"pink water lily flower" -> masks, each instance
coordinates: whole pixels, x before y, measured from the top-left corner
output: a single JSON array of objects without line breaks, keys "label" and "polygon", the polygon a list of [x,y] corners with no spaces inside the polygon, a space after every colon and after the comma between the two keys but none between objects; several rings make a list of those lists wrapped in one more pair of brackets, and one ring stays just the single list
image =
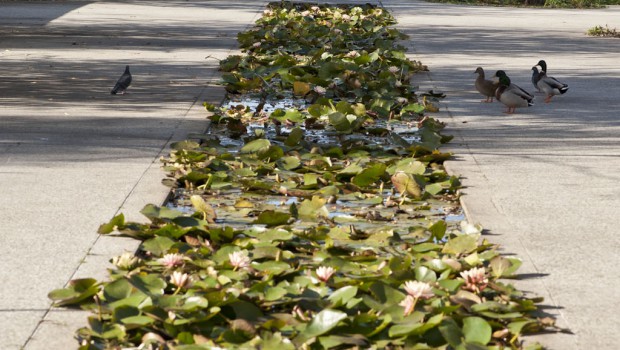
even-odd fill
[{"label": "pink water lily flower", "polygon": [[244,268],[249,266],[251,261],[250,259],[245,252],[240,251],[236,251],[236,252],[229,254],[228,253],[230,263],[235,269],[240,268]]},{"label": "pink water lily flower", "polygon": [[316,269],[317,278],[323,282],[327,282],[335,272],[335,269],[331,267],[321,266]]},{"label": "pink water lily flower", "polygon": [[482,291],[488,284],[488,280],[486,276],[486,271],[484,267],[479,268],[473,268],[469,270],[460,273],[461,277],[465,280],[465,284],[463,288],[471,291],[478,292]]},{"label": "pink water lily flower", "polygon": [[409,315],[414,311],[415,305],[417,301],[413,296],[409,295],[407,295],[405,299],[398,304],[406,309],[404,311],[404,316],[408,316]]},{"label": "pink water lily flower", "polygon": [[182,265],[184,260],[184,259],[183,255],[176,253],[172,253],[170,254],[166,254],[160,259],[158,260],[167,268],[171,268]]}]

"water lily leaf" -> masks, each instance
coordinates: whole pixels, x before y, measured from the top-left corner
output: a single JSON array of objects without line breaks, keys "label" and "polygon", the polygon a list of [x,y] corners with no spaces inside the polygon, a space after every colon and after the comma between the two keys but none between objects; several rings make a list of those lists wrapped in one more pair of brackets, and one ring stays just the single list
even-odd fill
[{"label": "water lily leaf", "polygon": [[251,168],[247,167],[243,168],[239,168],[234,170],[234,174],[237,176],[242,177],[254,177],[258,174]]},{"label": "water lily leaf", "polygon": [[470,253],[475,250],[478,246],[478,235],[473,235],[463,234],[450,239],[448,241],[444,246],[442,250],[443,253],[457,255]]},{"label": "water lily leaf", "polygon": [[376,281],[370,286],[370,290],[375,297],[381,303],[385,305],[392,305],[400,302],[405,298],[405,294],[398,290],[380,281]]},{"label": "water lily leaf", "polygon": [[405,318],[400,322],[391,327],[390,328],[388,333],[391,338],[397,338],[410,335],[420,327],[424,326],[424,313],[416,311],[410,315]]},{"label": "water lily leaf", "polygon": [[196,310],[206,309],[209,305],[208,301],[206,298],[198,296],[189,296],[185,301],[183,305],[180,309],[181,310],[189,312],[198,311]]},{"label": "water lily leaf", "polygon": [[232,308],[234,312],[237,319],[242,319],[251,322],[256,322],[259,318],[263,317],[263,312],[255,304],[242,300],[238,300],[228,305],[228,306]]},{"label": "water lily leaf", "polygon": [[522,333],[523,329],[527,327],[529,325],[536,324],[536,321],[532,320],[523,320],[519,321],[514,321],[509,323],[507,327],[511,334],[515,335],[519,335]]},{"label": "water lily leaf", "polygon": [[[274,333],[268,332],[261,333],[261,341],[257,344],[259,349],[267,349],[290,350],[295,350],[295,347],[288,338],[283,337],[281,333],[278,332]],[[273,329],[273,327],[269,327],[264,324],[263,323],[263,327],[267,329]],[[281,322],[285,324],[287,322]]]},{"label": "water lily leaf", "polygon": [[364,168],[362,167],[358,164],[354,163],[346,167],[338,172],[340,174],[350,175],[354,175],[358,174],[363,171]]},{"label": "water lily leaf", "polygon": [[94,333],[98,337],[109,340],[113,339],[120,340],[126,337],[126,333],[124,327],[119,324],[113,323],[104,323],[100,321],[98,317],[92,317],[92,316],[88,318],[90,328],[91,328],[90,332]]},{"label": "water lily leaf", "polygon": [[438,282],[441,287],[441,288],[445,289],[449,292],[453,293],[457,291],[461,286],[464,282],[462,280],[450,279],[445,279],[438,281]]},{"label": "water lily leaf", "polygon": [[348,133],[352,132],[352,125],[349,119],[346,115],[340,112],[334,112],[336,113],[332,113],[328,116],[330,124],[334,127],[334,129],[340,132],[344,133]]},{"label": "water lily leaf", "polygon": [[406,158],[399,161],[393,166],[388,169],[389,174],[394,174],[399,171],[403,172],[407,174],[416,175],[420,175],[424,174],[426,170],[426,166],[424,163],[417,160],[413,158]]},{"label": "water lily leaf", "polygon": [[258,157],[262,160],[266,160],[270,162],[278,160],[284,156],[284,152],[282,148],[278,146],[272,145],[266,150],[258,152]]},{"label": "water lily leaf", "polygon": [[394,174],[391,178],[392,183],[397,192],[402,195],[406,194],[410,195],[414,198],[420,198],[422,195],[422,191],[419,185],[413,176],[404,172],[400,171]]},{"label": "water lily leaf", "polygon": [[168,251],[175,243],[175,241],[167,237],[163,236],[159,236],[152,238],[145,241],[140,245],[142,249],[151,253],[156,256],[160,256],[168,252]]},{"label": "water lily leaf", "polygon": [[361,335],[357,334],[343,336],[335,335],[331,335],[319,337],[319,343],[326,349],[336,348],[342,346],[343,343],[352,346],[348,348],[355,348],[359,347],[363,348],[367,348],[368,342],[367,338]]},{"label": "water lily leaf", "polygon": [[440,241],[444,238],[447,228],[447,223],[443,220],[441,220],[434,223],[434,224],[429,227],[429,230],[432,234],[432,236],[435,240]]},{"label": "water lily leaf", "polygon": [[181,211],[175,210],[165,207],[159,207],[155,205],[151,204],[147,204],[141,211],[141,213],[151,220],[158,219],[174,219],[180,216],[185,215]]},{"label": "water lily leaf", "polygon": [[217,217],[216,213],[214,209],[211,205],[207,204],[203,197],[198,195],[192,195],[190,198],[191,203],[196,211],[202,214],[204,220],[210,223],[214,223]]},{"label": "water lily leaf", "polygon": [[285,122],[302,123],[305,119],[303,115],[299,110],[293,109],[287,109],[286,111],[282,109],[277,109],[271,113],[270,117],[284,123]]},{"label": "water lily leaf", "polygon": [[150,296],[159,296],[164,294],[164,289],[167,283],[157,274],[150,274],[146,275],[132,275],[127,278],[130,283],[137,289],[143,293]]},{"label": "water lily leaf", "polygon": [[328,106],[320,104],[311,104],[307,109],[308,113],[312,116],[316,118],[320,118],[321,116],[329,114],[331,110]]},{"label": "water lily leaf", "polygon": [[356,296],[358,288],[354,286],[345,286],[333,292],[327,299],[332,302],[331,308],[337,308],[343,305],[346,305],[350,300]]},{"label": "water lily leaf", "polygon": [[312,90],[312,89],[309,83],[299,81],[295,81],[293,84],[293,92],[295,96],[305,96],[308,92]]},{"label": "water lily leaf", "polygon": [[299,158],[294,156],[284,156],[286,157],[279,158],[276,162],[277,166],[282,169],[285,170],[290,171],[295,169],[301,166],[301,162]]},{"label": "water lily leaf", "polygon": [[487,321],[482,318],[478,317],[467,317],[463,319],[463,331],[465,339],[468,343],[479,343],[485,345],[491,340],[492,332],[492,328]]},{"label": "water lily leaf", "polygon": [[409,332],[412,335],[420,335],[424,334],[428,331],[438,326],[446,317],[444,314],[438,314],[430,318],[421,326],[416,328]]},{"label": "water lily leaf", "polygon": [[133,316],[122,318],[120,321],[125,325],[130,328],[134,328],[147,326],[152,324],[156,322],[154,319],[150,317],[142,315],[135,315],[137,316]]},{"label": "water lily leaf", "polygon": [[104,224],[103,224],[99,227],[98,232],[100,234],[106,234],[110,233],[119,227],[121,227],[125,225],[125,219],[123,214],[122,213],[112,218],[108,223]]},{"label": "water lily leaf", "polygon": [[386,165],[382,163],[375,163],[367,168],[362,170],[359,174],[355,175],[351,181],[351,182],[360,187],[366,187],[378,181],[385,173]]},{"label": "water lily leaf", "polygon": [[194,150],[200,148],[200,144],[198,142],[189,140],[185,140],[183,141],[175,142],[170,145],[170,148],[174,150],[185,150],[183,151]]},{"label": "water lily leaf", "polygon": [[105,285],[103,292],[104,297],[106,301],[110,303],[116,301],[124,299],[128,297],[132,294],[133,286],[125,279],[118,279]]},{"label": "water lily leaf", "polygon": [[429,150],[435,150],[439,148],[442,142],[442,137],[436,132],[425,127],[424,127],[418,131],[421,138],[420,144]]},{"label": "water lily leaf", "polygon": [[252,224],[263,224],[268,227],[272,227],[286,224],[291,216],[289,213],[273,211],[274,210],[268,210],[260,213],[257,219]]},{"label": "water lily leaf", "polygon": [[347,318],[347,314],[341,311],[329,309],[324,309],[317,314],[308,325],[294,341],[295,344],[303,344],[307,340],[319,336],[328,332],[334,328],[343,320]]},{"label": "water lily leaf", "polygon": [[410,112],[414,113],[419,114],[424,112],[425,108],[422,104],[418,103],[410,103],[408,104],[402,108],[401,113],[401,114],[404,112]]},{"label": "water lily leaf", "polygon": [[284,262],[280,261],[267,261],[265,262],[256,264],[252,264],[252,267],[256,270],[268,275],[278,275],[282,273],[286,272],[291,269],[290,265]]},{"label": "water lily leaf", "polygon": [[416,266],[414,269],[416,280],[423,282],[434,282],[438,279],[434,271],[425,266]]},{"label": "water lily leaf", "polygon": [[250,208],[254,208],[254,204],[251,202],[247,200],[243,199],[239,199],[235,202],[234,207],[238,209]]},{"label": "water lily leaf", "polygon": [[265,293],[265,300],[268,301],[274,301],[282,299],[288,292],[287,291],[287,290],[281,287],[271,287],[270,289],[269,287]]},{"label": "water lily leaf", "polygon": [[266,152],[269,148],[271,146],[271,142],[269,140],[265,139],[257,139],[252,141],[251,141],[243,146],[240,150],[240,153],[244,154],[257,153]]},{"label": "water lily leaf", "polygon": [[78,304],[87,301],[99,291],[99,285],[95,279],[89,278],[77,279],[71,280],[66,288],[58,289],[51,291],[47,297],[54,301],[56,306],[64,306]]},{"label": "water lily leaf", "polygon": [[299,145],[304,136],[304,133],[302,129],[298,127],[297,127],[293,129],[292,129],[287,138],[284,142],[286,146],[293,147]]},{"label": "water lily leaf", "polygon": [[317,196],[313,196],[311,200],[305,199],[298,207],[298,214],[301,219],[311,220],[322,217],[328,217],[329,213],[325,205],[327,200]]},{"label": "water lily leaf", "polygon": [[427,184],[424,189],[425,191],[426,192],[432,195],[436,195],[443,191],[443,189],[444,189],[442,185],[438,183],[430,183],[432,184]]},{"label": "water lily leaf", "polygon": [[463,343],[464,335],[460,328],[453,319],[447,318],[441,322],[439,326],[439,330],[441,334],[448,344],[457,349],[461,349]]},{"label": "water lily leaf", "polygon": [[491,259],[489,266],[492,274],[496,278],[503,277],[508,277],[513,276],[517,269],[521,266],[522,262],[519,258],[508,258],[500,256]]}]

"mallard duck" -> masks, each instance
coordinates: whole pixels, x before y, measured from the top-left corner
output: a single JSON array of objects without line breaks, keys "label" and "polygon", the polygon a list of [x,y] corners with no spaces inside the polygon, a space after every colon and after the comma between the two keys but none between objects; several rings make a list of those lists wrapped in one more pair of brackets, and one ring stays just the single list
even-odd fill
[{"label": "mallard duck", "polygon": [[507,111],[504,113],[510,114],[514,113],[517,107],[528,107],[533,105],[533,97],[532,95],[515,84],[511,83],[510,79],[503,70],[498,70],[495,75],[499,78],[499,86],[495,93],[495,98],[508,107]]},{"label": "mallard duck", "polygon": [[532,67],[532,75],[531,79],[532,83],[538,92],[542,92],[541,91],[537,84],[540,79],[540,74],[538,70],[537,66],[533,66],[535,67]]},{"label": "mallard duck", "polygon": [[493,97],[495,96],[495,92],[499,86],[499,82],[495,82],[490,80],[486,80],[484,70],[479,66],[474,73],[475,74],[477,73],[478,75],[475,81],[475,87],[478,92],[487,97],[486,100],[482,100],[481,102],[493,102]]},{"label": "mallard duck", "polygon": [[538,80],[537,84],[536,84],[540,91],[544,92],[546,96],[545,103],[549,103],[552,97],[556,95],[560,95],[566,93],[568,90],[568,85],[559,81],[555,78],[547,75],[547,66],[545,60],[540,60],[537,65],[541,67],[541,71],[538,76]]}]

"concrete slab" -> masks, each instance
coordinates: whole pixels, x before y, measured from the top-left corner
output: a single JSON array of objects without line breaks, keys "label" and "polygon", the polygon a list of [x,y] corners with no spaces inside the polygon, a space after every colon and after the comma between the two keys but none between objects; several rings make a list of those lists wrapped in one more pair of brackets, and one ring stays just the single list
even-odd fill
[{"label": "concrete slab", "polygon": [[[0,220],[0,258],[3,262],[0,289],[1,349],[75,349],[74,331],[85,324],[86,315],[80,312],[49,312],[48,292],[78,277],[104,277],[111,257],[136,248],[136,241],[101,238],[96,233],[97,227],[121,211],[131,220],[144,220],[139,211],[147,203],[162,203],[169,190],[161,184],[164,174],[160,169],[159,156],[166,154],[169,142],[182,139],[190,132],[202,132],[206,124],[202,101],[218,102],[223,96],[223,89],[214,87],[219,78],[217,72],[218,60],[236,51],[236,34],[252,24],[265,3],[250,1],[157,1],[107,2],[103,1],[0,2],[0,58],[3,68],[0,81]],[[127,95],[113,96],[108,93],[126,64],[130,65],[134,79]]]},{"label": "concrete slab", "polygon": [[[552,349],[617,349],[614,333],[620,328],[619,304],[620,275],[615,267],[620,261],[616,252],[620,246],[617,225],[617,210],[620,206],[618,183],[620,174],[620,123],[617,112],[620,106],[620,69],[617,64],[620,42],[616,39],[586,37],[584,33],[591,26],[608,24],[613,27],[620,17],[620,7],[596,10],[562,10],[463,6],[392,0],[383,2],[397,17],[400,29],[411,35],[411,57],[429,65],[430,73],[420,80],[421,90],[434,88],[448,94],[439,117],[448,124],[448,132],[457,136],[450,147],[458,156],[447,165],[451,173],[463,176],[463,200],[468,219],[480,223],[489,230],[489,240],[503,245],[505,253],[515,254],[524,260],[521,279],[516,283],[520,288],[546,298],[544,311],[557,317],[559,325],[570,329],[575,335],[549,334],[532,337]],[[569,83],[569,92],[546,105],[538,93],[535,106],[509,116],[502,113],[505,107],[498,103],[480,103],[481,97],[473,87],[476,66],[483,66],[489,75],[502,68],[521,87],[532,91],[530,68],[541,59],[547,60],[549,74]]]}]

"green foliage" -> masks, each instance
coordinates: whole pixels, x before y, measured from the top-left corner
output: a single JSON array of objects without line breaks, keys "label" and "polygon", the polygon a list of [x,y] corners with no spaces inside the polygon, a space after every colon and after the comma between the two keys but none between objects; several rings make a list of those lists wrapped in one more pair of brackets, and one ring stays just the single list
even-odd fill
[{"label": "green foliage", "polygon": [[609,25],[605,25],[605,27],[601,26],[596,26],[589,29],[588,28],[587,34],[591,36],[612,37],[620,38],[620,32],[618,32],[616,28],[611,28],[607,26]]},{"label": "green foliage", "polygon": [[[424,114],[436,110],[438,95],[430,93],[419,99],[410,81],[423,66],[408,60],[396,42],[404,36],[388,26],[395,22],[386,10],[369,5],[336,7],[274,2],[254,28],[238,35],[246,54],[222,60],[223,80],[232,100],[241,92],[260,101],[254,108],[239,103],[220,107],[210,106],[212,130],[202,143],[187,141],[174,144],[169,158],[163,161],[176,195],[174,207],[147,205],[142,211],[150,224],[127,222],[121,214],[99,228],[102,235],[114,232],[142,240],[138,253],[114,258],[109,281],[77,280],[49,295],[57,306],[79,305],[96,313],[78,333],[86,350],[141,347],[187,349],[232,348],[250,349],[337,348],[440,348],[449,346],[456,349],[520,348],[519,335],[553,327],[531,316],[537,300],[527,298],[498,278],[513,277],[521,261],[499,256],[495,247],[481,238],[480,227],[450,220],[445,207],[457,207],[459,180],[446,173],[442,163],[451,156],[438,150],[450,138],[442,134],[444,124]],[[264,111],[262,106],[281,95],[296,99],[295,105]]]}]

